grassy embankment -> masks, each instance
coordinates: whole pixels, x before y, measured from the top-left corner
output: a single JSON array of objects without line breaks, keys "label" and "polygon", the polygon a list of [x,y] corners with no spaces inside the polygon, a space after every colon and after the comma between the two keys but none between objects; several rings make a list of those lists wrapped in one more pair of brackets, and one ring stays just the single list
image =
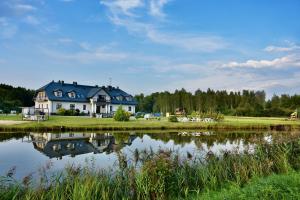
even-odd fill
[{"label": "grassy embankment", "polygon": [[[189,122],[185,123],[181,122],[176,123],[170,122],[165,118],[158,120],[149,120],[139,119],[134,121],[124,122],[118,122],[111,119],[102,119],[83,117],[54,116],[53,116],[52,115],[48,121],[40,122],[31,122],[15,125],[0,125],[0,130],[5,131],[19,131],[23,130],[32,131],[41,131],[45,130],[60,131],[68,130],[73,131],[84,131],[107,130],[148,130],[179,129],[203,129],[226,130],[300,130],[300,121],[291,121],[284,118],[251,117],[238,117],[226,116],[224,120],[220,122],[213,122],[209,123],[199,122]],[[21,120],[21,116],[4,116],[0,116],[0,120]]]},{"label": "grassy embankment", "polygon": [[[224,199],[225,196],[229,199],[300,199],[300,145],[298,141],[282,144],[257,146],[255,153],[247,153],[241,154],[233,152],[230,153],[226,152],[220,158],[210,153],[201,159],[191,156],[184,160],[175,152],[162,151],[155,153],[151,151],[135,151],[133,160],[127,160],[125,156],[118,152],[119,169],[113,174],[108,171],[98,171],[94,165],[83,167],[67,167],[65,173],[60,173],[56,176],[44,174],[41,174],[41,179],[33,185],[31,176],[25,177],[22,182],[14,181],[13,176],[14,172],[12,169],[6,176],[0,177],[0,195],[4,200],[9,199],[29,199],[33,200],[54,199],[70,199],[74,200],[85,199],[186,199]],[[136,163],[140,166],[140,170],[137,170]]]}]

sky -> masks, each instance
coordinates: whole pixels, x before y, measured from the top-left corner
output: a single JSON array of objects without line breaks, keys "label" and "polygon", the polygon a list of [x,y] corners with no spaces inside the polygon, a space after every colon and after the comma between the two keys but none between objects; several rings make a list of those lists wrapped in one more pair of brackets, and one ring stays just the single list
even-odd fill
[{"label": "sky", "polygon": [[183,88],[192,92],[198,89],[204,90],[208,88],[234,91],[246,89],[257,90],[265,90],[268,95],[287,93],[289,94],[300,93],[300,0],[294,0],[109,0],[0,0],[0,82],[16,86],[22,86],[27,88],[36,89],[53,80],[63,80],[67,82],[76,81],[80,84],[97,85],[107,85],[111,82],[113,86],[118,86],[132,94],[143,93],[147,94],[158,91],[172,91]]}]

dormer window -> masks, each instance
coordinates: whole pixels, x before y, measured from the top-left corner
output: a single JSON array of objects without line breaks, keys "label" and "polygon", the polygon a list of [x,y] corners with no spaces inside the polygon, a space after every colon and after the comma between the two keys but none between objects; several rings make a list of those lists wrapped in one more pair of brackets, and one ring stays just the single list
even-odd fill
[{"label": "dormer window", "polygon": [[123,97],[122,96],[118,96],[116,97],[118,101],[122,101],[123,99]]},{"label": "dormer window", "polygon": [[127,96],[129,97],[126,97],[127,102],[128,101],[132,101],[132,97],[131,96]]},{"label": "dormer window", "polygon": [[75,98],[76,96],[75,92],[69,92],[68,95],[70,98]]},{"label": "dormer window", "polygon": [[62,97],[62,91],[60,90],[56,90],[58,91],[54,91],[54,95],[57,97]]}]

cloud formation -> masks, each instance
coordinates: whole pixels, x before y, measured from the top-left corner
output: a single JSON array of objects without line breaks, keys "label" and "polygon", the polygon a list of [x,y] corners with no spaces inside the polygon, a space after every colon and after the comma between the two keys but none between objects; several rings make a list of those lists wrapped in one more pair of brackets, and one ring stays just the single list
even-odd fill
[{"label": "cloud formation", "polygon": [[137,10],[143,8],[150,11],[150,14],[154,16],[159,18],[166,15],[162,10],[165,5],[171,1],[167,0],[149,0],[151,1],[133,0],[128,1],[124,0],[117,0],[113,1],[101,1],[101,3],[109,8],[110,14],[109,19],[114,25],[126,28],[127,31],[132,34],[141,37],[145,37],[149,40],[155,43],[170,46],[176,47],[181,50],[195,51],[206,52],[211,52],[222,49],[226,48],[227,44],[220,36],[195,34],[183,33],[178,33],[170,31],[163,31],[156,27],[157,21],[144,21],[142,18],[146,16],[140,16],[137,14]]},{"label": "cloud formation", "polygon": [[289,52],[293,51],[300,50],[300,46],[297,45],[293,43],[289,43],[289,45],[287,46],[276,46],[272,45],[268,46],[264,49],[264,51],[269,52]]},{"label": "cloud formation", "polygon": [[291,54],[293,55],[288,55],[283,57],[272,59],[274,60],[248,60],[244,62],[239,62],[233,61],[223,65],[222,67],[226,68],[253,68],[257,69],[264,68],[277,68],[296,67],[300,67],[300,60],[299,55],[295,54]]}]

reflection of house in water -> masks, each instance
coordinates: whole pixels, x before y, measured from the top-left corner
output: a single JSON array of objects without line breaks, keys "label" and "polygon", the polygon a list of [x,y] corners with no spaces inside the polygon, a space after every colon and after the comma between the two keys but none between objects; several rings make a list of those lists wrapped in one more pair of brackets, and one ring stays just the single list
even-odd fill
[{"label": "reflection of house in water", "polygon": [[60,159],[64,156],[70,155],[74,157],[78,155],[90,153],[100,153],[105,152],[110,153],[116,150],[116,146],[121,147],[121,148],[125,145],[131,145],[131,143],[135,138],[135,136],[130,135],[123,143],[118,143],[112,134],[108,133],[99,134],[93,133],[62,133],[58,134],[48,133],[32,133],[30,134],[35,149],[41,152],[50,158],[60,158]]}]

